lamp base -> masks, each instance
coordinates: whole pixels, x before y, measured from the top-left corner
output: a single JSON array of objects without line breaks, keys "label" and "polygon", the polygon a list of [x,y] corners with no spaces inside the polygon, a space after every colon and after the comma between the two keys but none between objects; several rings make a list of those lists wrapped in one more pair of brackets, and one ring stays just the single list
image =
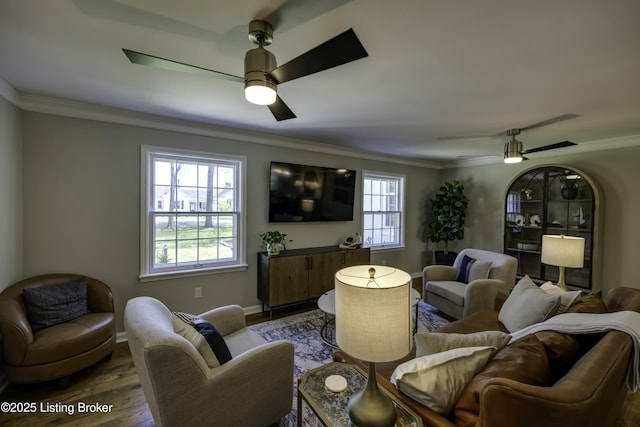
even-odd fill
[{"label": "lamp base", "polygon": [[366,387],[360,392],[352,396],[349,402],[348,407],[349,417],[354,425],[360,427],[393,427],[396,422],[396,412],[394,404],[390,398],[382,394],[377,385],[375,367],[375,363],[369,361],[369,372]]},{"label": "lamp base", "polygon": [[557,285],[561,290],[566,292],[570,290],[566,287],[565,279],[565,267],[563,266],[559,266],[559,279]]}]

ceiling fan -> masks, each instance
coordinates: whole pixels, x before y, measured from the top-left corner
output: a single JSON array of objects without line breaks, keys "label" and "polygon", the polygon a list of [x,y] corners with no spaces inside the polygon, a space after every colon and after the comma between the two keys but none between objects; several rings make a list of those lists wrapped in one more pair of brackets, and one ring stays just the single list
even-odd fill
[{"label": "ceiling fan", "polygon": [[267,105],[276,120],[281,121],[297,117],[277,94],[277,85],[357,60],[369,55],[351,28],[280,66],[277,66],[275,56],[264,48],[273,42],[273,26],[265,20],[253,20],[249,25],[249,39],[259,46],[246,52],[244,64],[244,77],[230,74],[126,49],[122,50],[132,63],[170,70],[211,76],[245,84],[245,96],[248,101],[260,105]]},{"label": "ceiling fan", "polygon": [[505,134],[511,137],[511,140],[504,144],[504,163],[517,163],[528,158],[523,155],[533,153],[577,145],[576,143],[567,140],[538,147],[527,150],[523,150],[523,143],[515,138],[523,131],[553,124],[563,121],[579,117],[577,114],[564,114],[543,121],[520,128],[513,128],[493,135],[473,136],[459,136],[439,137],[440,140],[462,139],[477,138],[492,138],[503,137]]}]

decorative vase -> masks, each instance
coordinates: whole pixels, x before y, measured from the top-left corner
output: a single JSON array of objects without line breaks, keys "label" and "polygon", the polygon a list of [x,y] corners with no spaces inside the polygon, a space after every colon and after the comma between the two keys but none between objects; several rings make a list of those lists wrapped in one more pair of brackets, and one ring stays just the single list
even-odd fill
[{"label": "decorative vase", "polygon": [[566,180],[566,182],[561,185],[561,193],[562,197],[566,200],[572,200],[576,198],[578,194],[579,190],[578,184],[574,181],[570,180]]}]

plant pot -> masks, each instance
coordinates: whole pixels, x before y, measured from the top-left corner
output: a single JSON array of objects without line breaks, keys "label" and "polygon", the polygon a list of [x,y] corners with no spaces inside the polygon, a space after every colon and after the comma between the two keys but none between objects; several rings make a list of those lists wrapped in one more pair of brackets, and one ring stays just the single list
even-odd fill
[{"label": "plant pot", "polygon": [[267,245],[267,251],[268,255],[278,255],[279,253],[279,244],[273,244],[271,245]]},{"label": "plant pot", "polygon": [[458,254],[457,252],[449,251],[450,252],[446,253],[443,251],[435,251],[435,263],[438,265],[445,265],[452,266]]}]

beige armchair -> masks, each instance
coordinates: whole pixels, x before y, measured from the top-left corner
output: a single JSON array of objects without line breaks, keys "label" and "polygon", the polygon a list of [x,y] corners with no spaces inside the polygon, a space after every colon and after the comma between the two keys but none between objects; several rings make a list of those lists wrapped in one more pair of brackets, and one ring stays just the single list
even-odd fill
[{"label": "beige armchair", "polygon": [[[423,299],[429,304],[437,308],[442,312],[456,319],[461,318],[478,311],[485,309],[493,309],[496,293],[500,290],[508,294],[515,283],[518,262],[516,258],[505,254],[476,249],[464,249],[457,256],[453,266],[437,265],[426,266],[423,270]],[[467,284],[457,280],[458,275],[465,255],[480,262],[491,262],[488,271],[482,278],[471,277]]]},{"label": "beige armchair", "polygon": [[[2,368],[11,383],[31,383],[59,379],[62,386],[68,384],[69,376],[102,360],[109,358],[115,349],[116,332],[113,297],[110,287],[99,280],[74,274],[46,274],[32,277],[22,280],[4,289],[0,296],[0,328],[3,338],[3,353]],[[50,285],[65,289],[70,283],[78,280],[86,281],[86,314],[46,327],[34,328],[25,297],[25,289],[43,288]],[[63,303],[54,304],[47,299],[53,308],[59,308]]]},{"label": "beige armchair", "polygon": [[125,329],[136,369],[156,426],[208,425],[265,427],[277,421],[292,410],[293,392],[294,348],[292,343],[284,341],[267,342],[245,326],[245,314],[239,306],[229,306],[213,309],[198,316],[204,320],[214,325],[224,338],[232,357],[228,362],[211,369],[201,354],[192,343],[175,332],[172,323],[172,314],[162,302],[150,297],[138,297],[128,301],[124,314]]}]

